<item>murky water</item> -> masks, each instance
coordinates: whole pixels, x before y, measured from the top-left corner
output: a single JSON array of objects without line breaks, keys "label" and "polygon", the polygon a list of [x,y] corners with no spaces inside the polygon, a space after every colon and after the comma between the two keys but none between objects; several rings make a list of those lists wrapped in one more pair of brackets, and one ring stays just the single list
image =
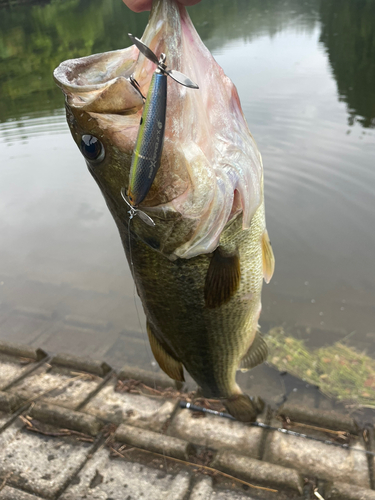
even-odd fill
[{"label": "murky water", "polygon": [[[264,287],[261,323],[264,331],[281,324],[289,336],[304,340],[306,348],[312,350],[340,341],[375,358],[375,39],[375,3],[367,0],[219,0],[205,1],[189,10],[197,30],[218,61],[237,86],[248,123],[262,154],[264,162],[267,224],[276,256],[276,272],[270,284]],[[125,362],[149,366],[152,359],[144,341],[143,312],[138,304],[140,320],[134,303],[134,287],[117,232],[99,191],[69,133],[64,114],[62,93],[53,85],[52,71],[62,60],[129,46],[128,31],[141,36],[148,14],[133,14],[118,0],[69,0],[0,9],[0,20],[0,338],[41,346],[48,350],[103,357],[116,367]]]}]

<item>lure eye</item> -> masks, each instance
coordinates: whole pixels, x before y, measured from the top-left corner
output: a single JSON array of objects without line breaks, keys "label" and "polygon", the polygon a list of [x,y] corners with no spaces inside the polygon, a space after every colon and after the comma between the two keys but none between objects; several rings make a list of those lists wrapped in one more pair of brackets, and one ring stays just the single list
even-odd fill
[{"label": "lure eye", "polygon": [[82,153],[88,161],[97,163],[103,160],[105,156],[105,150],[103,144],[95,136],[91,135],[83,135],[81,139],[81,146],[80,148]]}]

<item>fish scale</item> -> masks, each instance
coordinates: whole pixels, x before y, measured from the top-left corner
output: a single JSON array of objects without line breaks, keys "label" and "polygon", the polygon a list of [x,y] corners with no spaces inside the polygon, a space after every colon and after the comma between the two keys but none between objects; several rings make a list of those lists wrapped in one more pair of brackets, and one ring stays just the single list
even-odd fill
[{"label": "fish scale", "polygon": [[[235,386],[235,375],[239,362],[249,347],[257,325],[262,278],[262,268],[258,264],[256,274],[246,264],[246,257],[249,253],[256,262],[262,259],[261,237],[264,220],[263,204],[255,214],[250,229],[245,231],[241,231],[241,216],[233,223],[237,228],[237,243],[240,253],[244,255],[242,269],[242,282],[238,290],[229,303],[218,309],[210,310],[205,307],[203,295],[203,287],[211,255],[201,256],[187,260],[180,259],[179,263],[169,261],[159,253],[152,250],[138,238],[132,240],[132,252],[138,293],[145,307],[147,317],[153,326],[155,334],[160,341],[167,343],[168,347],[177,359],[183,359],[187,369],[194,379],[202,386],[207,385],[206,394],[211,397],[224,397],[232,393]],[[250,305],[241,298],[251,291],[254,297]],[[121,236],[126,247],[128,238],[126,232]],[[210,374],[209,384],[202,379],[207,379],[207,373]],[[174,314],[171,315],[170,304],[173,304]],[[232,224],[227,231],[233,234]],[[227,232],[223,231],[223,242]],[[147,261],[147,267],[141,265]],[[233,330],[237,335],[230,335]]]}]

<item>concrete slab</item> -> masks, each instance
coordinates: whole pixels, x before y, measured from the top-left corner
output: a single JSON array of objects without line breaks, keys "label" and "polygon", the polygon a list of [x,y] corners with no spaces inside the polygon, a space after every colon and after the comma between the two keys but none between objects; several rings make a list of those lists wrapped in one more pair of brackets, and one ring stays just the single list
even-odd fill
[{"label": "concrete slab", "polygon": [[210,500],[255,500],[256,497],[250,496],[246,496],[239,493],[228,490],[223,490],[225,491],[215,491],[210,498]]},{"label": "concrete slab", "polygon": [[0,492],[0,500],[44,500],[41,497],[30,494],[17,489],[13,488],[9,486],[5,486]]},{"label": "concrete slab", "polygon": [[[190,459],[197,446],[197,461],[249,483],[278,488],[277,499],[282,500],[297,500],[300,496],[301,477],[314,478],[326,486],[322,496],[339,500],[365,500],[374,498],[374,491],[370,489],[369,462],[365,453],[330,446],[325,443],[254,427],[238,422],[205,414],[199,419],[195,413],[177,408],[177,393],[174,400],[165,398],[154,373],[142,373],[125,366],[117,378],[106,364],[59,355],[29,374],[6,391],[0,391],[0,500],[79,500],[135,500],[139,498],[171,500],[241,500],[258,498],[274,500],[275,493],[253,489],[217,472],[214,480],[202,474],[198,464],[191,469],[168,457]],[[287,402],[278,416],[291,417],[291,429],[324,440],[330,439],[327,432],[316,429],[321,425],[337,430],[358,431],[351,420],[339,418],[330,411],[312,411],[312,401],[316,401],[316,391],[296,407]],[[11,380],[30,369],[30,363],[23,365],[21,359],[29,352],[32,368],[32,356],[38,359],[44,353],[20,346],[17,352],[0,348],[0,380],[3,374],[1,362],[7,364],[6,374]],[[112,453],[104,446],[96,450],[92,439],[78,433],[98,435],[104,423],[98,419],[124,425],[105,427],[105,437],[113,441]],[[13,422],[12,415],[22,402],[35,399],[24,421],[37,432],[28,431],[19,418]],[[362,428],[357,437],[351,439],[350,446],[363,449]],[[371,431],[366,442],[374,450],[374,439]],[[274,418],[270,425],[280,427],[280,419]],[[70,436],[61,433],[61,428],[72,429]],[[151,390],[141,383],[148,380]],[[287,479],[297,478],[292,485]],[[120,448],[119,441],[127,444]]]},{"label": "concrete slab", "polygon": [[98,384],[102,382],[102,378],[94,375],[60,367],[52,367],[43,365],[30,375],[11,388],[11,392],[26,400],[42,399],[51,403],[73,409],[77,408],[79,404],[83,402],[86,397],[97,388]]},{"label": "concrete slab", "polygon": [[201,418],[194,418],[194,413],[186,410],[179,410],[174,417],[173,421],[167,431],[168,434],[179,438],[199,446],[204,446],[216,449],[224,449],[234,450],[238,453],[256,458],[260,457],[260,448],[263,431],[261,428],[251,427],[239,422],[206,414]]},{"label": "concrete slab", "polygon": [[117,424],[124,422],[125,423],[150,430],[160,432],[174,411],[177,402],[167,401],[163,399],[124,392],[115,392],[116,380],[111,380],[81,411],[87,412],[105,420],[109,420]]},{"label": "concrete slab", "polygon": [[[363,453],[332,446],[323,443],[297,437],[290,435],[286,435],[279,432],[270,432],[266,440],[265,449],[263,460],[276,464],[295,469],[305,475],[330,480],[340,481],[368,488],[370,487],[369,480],[367,456]],[[364,447],[358,442],[352,442],[351,446],[364,450]]]},{"label": "concrete slab", "polygon": [[39,402],[31,406],[29,413],[31,417],[37,420],[59,428],[74,430],[92,436],[96,436],[103,427],[103,423],[93,415],[86,414],[82,412],[76,411],[53,404],[43,402]]},{"label": "concrete slab", "polygon": [[4,426],[12,417],[12,416],[6,413],[0,411],[0,431]]},{"label": "concrete slab", "polygon": [[162,434],[133,426],[122,424],[117,428],[115,435],[115,440],[128,444],[135,447],[140,448],[163,455],[176,458],[180,460],[188,460],[191,446],[188,442]]},{"label": "concrete slab", "polygon": [[224,450],[220,450],[215,457],[212,466],[215,468],[251,483],[255,482],[264,486],[272,488],[290,489],[302,494],[303,486],[303,480],[296,470],[269,463]]},{"label": "concrete slab", "polygon": [[329,487],[328,498],[332,500],[375,500],[375,491],[359,487],[346,483],[334,483]]},{"label": "concrete slab", "polygon": [[42,345],[45,350],[49,352],[66,352],[70,354],[80,353],[79,355],[85,357],[102,358],[110,345],[114,342],[117,336],[117,331],[108,330],[104,332],[92,329],[74,326],[60,322],[53,325],[39,336],[31,345]]},{"label": "concrete slab", "polygon": [[154,359],[147,339],[147,333],[143,334],[140,332],[130,331],[128,332],[120,332],[112,342],[107,342],[107,346],[112,344],[103,355],[103,359],[104,359],[117,369],[120,370],[123,365],[126,364],[132,365],[136,358],[138,366],[147,367],[152,371],[151,363]]},{"label": "concrete slab", "polygon": [[87,357],[74,356],[67,354],[58,354],[53,356],[50,362],[51,366],[58,366],[68,368],[73,371],[81,371],[86,372],[103,377],[111,371],[111,367],[106,363],[99,360],[92,359]]},{"label": "concrete slab", "polygon": [[191,475],[186,472],[181,472],[176,475],[169,474],[153,468],[136,463],[128,462],[122,459],[111,459],[108,450],[102,449],[95,454],[87,463],[72,484],[58,500],[76,500],[80,498],[86,498],[92,500],[131,500],[135,499],[170,500],[181,500],[185,499],[189,489]]},{"label": "concrete slab", "polygon": [[165,374],[161,369],[157,368],[152,371],[148,371],[132,365],[123,365],[120,371],[117,372],[118,379],[124,382],[134,379],[142,382],[146,385],[151,388],[163,389],[172,388],[176,387],[176,384],[182,384],[181,382],[177,383]]},{"label": "concrete slab", "polygon": [[211,477],[205,477],[197,482],[192,490],[190,495],[189,500],[210,500],[213,492],[213,482]]},{"label": "concrete slab", "polygon": [[31,366],[36,364],[35,360],[22,359],[18,357],[0,353],[0,390],[4,389],[7,386],[23,374],[28,370],[30,370]]},{"label": "concrete slab", "polygon": [[277,414],[285,419],[289,418],[290,421],[303,423],[328,429],[339,430],[345,431],[354,434],[359,434],[359,428],[354,419],[347,415],[333,411],[329,411],[320,409],[303,406],[288,402],[280,407]]},{"label": "concrete slab", "polygon": [[11,414],[15,411],[22,406],[23,402],[24,401],[14,394],[9,392],[0,391],[0,410],[8,414]]},{"label": "concrete slab", "polygon": [[48,499],[53,498],[76,473],[86,460],[94,445],[74,440],[70,438],[54,438],[26,431],[19,419],[0,435],[0,473],[2,477],[12,474],[10,481],[12,486],[17,486],[30,493],[44,497]]},{"label": "concrete slab", "polygon": [[[244,493],[242,494],[237,491],[226,489],[214,489],[212,478],[207,476],[198,480],[194,486],[189,497],[189,500],[252,500],[256,498],[261,498],[264,500],[286,500],[284,496],[280,497],[279,493],[275,497],[275,493],[269,493],[269,495],[262,490],[261,497],[258,496],[260,491],[258,489],[255,498],[249,493]],[[292,498],[288,492],[288,496],[287,500],[293,500]]]}]

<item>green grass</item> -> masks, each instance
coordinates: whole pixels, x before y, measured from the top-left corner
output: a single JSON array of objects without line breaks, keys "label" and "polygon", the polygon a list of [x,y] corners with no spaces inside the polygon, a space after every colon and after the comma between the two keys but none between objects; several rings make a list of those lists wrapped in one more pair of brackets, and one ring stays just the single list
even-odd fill
[{"label": "green grass", "polygon": [[268,359],[269,363],[281,371],[286,371],[314,385],[318,385],[323,393],[339,400],[348,400],[365,405],[375,405],[375,360],[363,353],[359,353],[353,348],[338,342],[330,346],[324,347],[311,351],[307,349],[303,341],[286,335],[281,326],[270,330],[265,338],[270,352]]}]

